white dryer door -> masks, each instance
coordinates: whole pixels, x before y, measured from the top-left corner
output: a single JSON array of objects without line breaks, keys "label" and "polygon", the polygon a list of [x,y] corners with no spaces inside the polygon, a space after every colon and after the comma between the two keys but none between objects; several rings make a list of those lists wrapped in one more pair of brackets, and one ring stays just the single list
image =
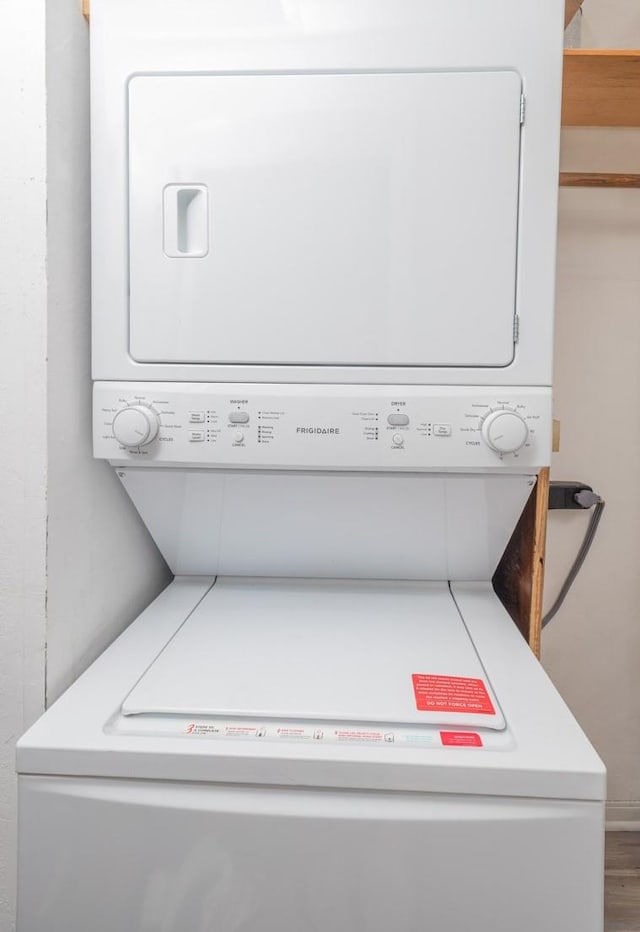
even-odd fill
[{"label": "white dryer door", "polygon": [[172,363],[388,366],[505,366],[512,362],[517,243],[521,78],[513,71],[466,73],[408,73],[137,76],[129,84],[130,350],[137,361]]}]

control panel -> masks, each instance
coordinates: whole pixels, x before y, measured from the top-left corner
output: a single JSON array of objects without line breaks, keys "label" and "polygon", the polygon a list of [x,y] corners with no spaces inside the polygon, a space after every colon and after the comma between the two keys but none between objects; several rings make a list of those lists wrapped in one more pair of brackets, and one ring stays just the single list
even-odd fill
[{"label": "control panel", "polygon": [[375,386],[135,383],[98,382],[94,386],[94,454],[115,464],[176,465],[259,468],[397,470],[499,469],[528,470],[549,464],[551,448],[551,392],[545,388],[486,388],[435,386]]}]

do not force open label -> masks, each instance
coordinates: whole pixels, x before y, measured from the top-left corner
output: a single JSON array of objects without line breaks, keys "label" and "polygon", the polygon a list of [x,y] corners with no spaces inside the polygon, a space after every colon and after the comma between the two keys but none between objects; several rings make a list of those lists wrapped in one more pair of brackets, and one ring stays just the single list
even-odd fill
[{"label": "do not force open label", "polygon": [[474,678],[423,674],[413,673],[412,679],[417,711],[430,712],[496,715],[495,710],[483,680]]}]

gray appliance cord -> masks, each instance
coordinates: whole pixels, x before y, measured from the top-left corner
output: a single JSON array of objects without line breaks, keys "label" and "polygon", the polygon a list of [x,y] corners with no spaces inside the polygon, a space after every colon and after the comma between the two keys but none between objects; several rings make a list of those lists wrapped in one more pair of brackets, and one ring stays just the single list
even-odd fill
[{"label": "gray appliance cord", "polygon": [[546,627],[555,616],[561,607],[577,576],[580,571],[592,544],[605,507],[605,501],[592,492],[584,491],[576,494],[576,501],[584,508],[595,506],[585,533],[582,543],[571,568],[553,604],[542,620],[542,628]]}]

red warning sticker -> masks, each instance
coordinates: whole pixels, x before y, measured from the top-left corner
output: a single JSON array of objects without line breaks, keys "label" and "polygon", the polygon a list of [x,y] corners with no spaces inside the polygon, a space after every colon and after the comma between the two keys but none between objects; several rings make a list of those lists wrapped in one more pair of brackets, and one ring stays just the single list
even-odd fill
[{"label": "red warning sticker", "polygon": [[482,747],[483,743],[480,735],[476,733],[464,732],[440,732],[441,741],[443,746],[464,747]]},{"label": "red warning sticker", "polygon": [[495,715],[495,711],[484,682],[480,679],[465,677],[444,676],[424,674],[412,674],[412,679],[417,711]]}]

